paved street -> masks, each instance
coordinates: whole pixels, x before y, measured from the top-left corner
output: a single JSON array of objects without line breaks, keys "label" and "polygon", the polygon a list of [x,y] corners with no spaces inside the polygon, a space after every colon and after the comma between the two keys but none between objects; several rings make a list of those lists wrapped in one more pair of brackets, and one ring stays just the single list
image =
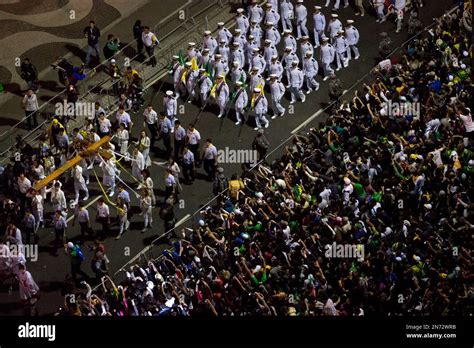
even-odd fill
[{"label": "paved street", "polygon": [[[364,17],[353,16],[353,10],[349,8],[339,10],[340,21],[344,23],[349,18],[356,20],[354,24],[359,30],[361,39],[358,46],[362,56],[358,61],[351,60],[349,67],[337,72],[344,89],[349,89],[369,72],[374,65],[380,39],[379,33],[383,31],[388,32],[393,41],[394,48],[402,44],[408,37],[405,29],[399,34],[395,34],[395,25],[392,21],[381,24],[376,23],[374,17],[368,14]],[[40,230],[39,257],[38,262],[29,262],[28,267],[42,291],[42,297],[39,303],[40,315],[50,314],[62,304],[60,289],[70,265],[68,257],[62,252],[57,257],[51,256],[51,244],[55,236],[51,227]],[[229,112],[228,118],[217,119],[216,106],[211,106],[196,119],[199,112],[199,105],[185,104],[184,114],[179,116],[181,123],[185,126],[194,121],[204,140],[210,137],[218,149],[250,149],[254,137],[256,133],[250,125],[234,126],[234,111]],[[270,121],[270,126],[265,133],[271,144],[270,149],[277,147],[294,133],[316,126],[328,116],[323,111],[329,100],[327,88],[328,84],[319,76],[320,89],[308,96],[305,103],[298,102],[294,107],[294,112]],[[114,240],[118,227],[113,224],[111,235],[105,242],[110,263],[111,274],[113,274],[145,247],[164,232],[162,222],[158,216],[158,208],[153,211],[154,225],[144,234],[140,233],[142,221],[137,212],[137,200],[133,198],[134,212],[130,229],[119,241]],[[114,32],[124,41],[130,40],[132,24],[139,18],[144,22],[154,24],[174,11],[186,1],[143,1],[140,7],[129,13],[125,10],[123,1],[116,1],[116,6],[122,5],[123,18],[110,28],[108,32]],[[197,182],[190,186],[183,185],[183,191],[179,197],[182,201],[174,207],[178,220],[185,218],[182,227],[192,223],[196,216],[192,215],[213,198],[211,183],[204,180],[204,170],[200,168]],[[0,286],[0,315],[19,315],[22,311],[16,284],[9,293],[10,280]],[[163,110],[162,100],[165,91],[172,86],[170,77],[166,75],[147,90],[146,101],[151,102],[156,110]],[[440,15],[452,6],[451,0],[447,0],[429,4],[422,9],[421,18],[425,26],[430,24],[433,18]],[[154,164],[151,169],[158,202],[163,200],[164,170],[162,166]],[[101,193],[91,171],[89,211],[95,217],[95,198]],[[18,97],[14,96],[1,105],[2,111],[13,114],[18,113],[19,105]],[[230,178],[233,173],[241,173],[241,163],[222,163],[226,176]],[[92,276],[90,265],[91,253],[86,245],[93,245],[90,240],[83,248],[86,255],[83,269]],[[73,239],[79,235],[79,229],[69,224],[67,236]],[[160,150],[152,156],[152,160],[158,163],[165,161]],[[325,1],[306,0],[305,3],[310,13],[313,6]],[[49,71],[42,79],[46,81],[55,81],[55,71]],[[270,155],[271,159],[281,156],[283,145]],[[161,248],[155,248],[144,256],[149,257],[158,255]],[[133,116],[134,124],[141,125],[141,112]],[[126,174],[122,174],[122,179],[136,187],[135,182]],[[16,116],[9,120],[7,115],[0,122],[14,123]],[[78,37],[82,32],[83,23],[77,25]],[[289,104],[289,95],[287,94],[283,103],[286,108]],[[74,198],[69,185],[67,200]],[[328,8],[322,8],[327,18],[330,12]],[[307,27],[312,29],[312,15]],[[104,19],[104,26],[112,22],[111,17],[108,22]],[[163,149],[162,142],[157,142],[158,147]],[[139,129],[134,129],[133,136],[137,135]],[[314,55],[319,59],[319,48]],[[352,96],[353,90],[349,90],[347,95]],[[96,16],[88,14],[87,20]],[[93,225],[94,230],[98,230],[98,224]],[[52,91],[44,91],[46,97]],[[47,51],[52,48],[45,43]],[[4,144],[12,141],[3,139]],[[113,217],[117,213],[111,209]],[[0,7],[0,11],[4,11],[4,7]],[[279,47],[280,55],[283,47]],[[29,54],[33,60],[35,55]],[[299,127],[309,120],[305,126]],[[0,21],[5,18],[0,15]],[[174,40],[172,35],[168,40]],[[0,152],[5,149],[0,147]]]}]

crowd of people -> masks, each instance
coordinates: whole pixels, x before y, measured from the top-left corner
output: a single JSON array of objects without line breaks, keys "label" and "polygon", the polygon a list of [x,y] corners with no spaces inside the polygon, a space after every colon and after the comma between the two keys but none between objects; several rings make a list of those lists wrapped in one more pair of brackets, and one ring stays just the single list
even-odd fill
[{"label": "crowd of people", "polygon": [[[191,42],[185,55],[175,55],[170,70],[175,88],[166,92],[161,113],[148,104],[139,121],[136,114],[144,104],[142,82],[139,72],[129,65],[124,72],[113,58],[120,40],[110,35],[105,47],[118,108],[111,116],[99,102],[83,126],[70,126],[69,116],[57,114],[38,146],[18,140],[18,152],[2,172],[2,224],[6,234],[0,241],[0,274],[2,281],[12,277],[18,278],[21,297],[30,313],[34,313],[40,290],[27,269],[22,249],[10,246],[35,245],[39,240],[39,232],[46,228],[54,229],[53,256],[62,246],[71,259],[71,274],[64,288],[65,304],[57,315],[362,315],[372,313],[460,314],[472,307],[470,237],[472,227],[471,191],[474,168],[472,149],[474,128],[469,107],[472,46],[469,37],[455,15],[442,17],[434,29],[408,44],[404,54],[375,70],[374,81],[356,92],[352,100],[340,104],[322,127],[296,136],[281,158],[269,164],[265,158],[269,145],[263,133],[270,122],[266,117],[270,108],[264,90],[270,90],[272,119],[285,115],[281,100],[288,90],[292,103],[305,100],[307,94],[319,89],[318,74],[320,63],[324,79],[331,78],[330,93],[336,86],[335,72],[359,58],[359,35],[352,19],[344,27],[337,17],[338,0],[327,23],[320,6],[314,7],[312,39],[306,26],[308,12],[302,0],[292,1],[268,1],[263,8],[254,0],[248,8],[237,10],[235,34],[219,22],[216,39],[206,30],[200,51]],[[210,102],[218,104],[220,117],[227,117],[231,108],[237,124],[248,121],[247,115],[253,114],[258,132],[253,145],[262,161],[257,168],[228,178],[217,164],[217,148],[209,137],[204,142],[193,123],[183,127],[177,116],[177,101],[199,103],[203,111]],[[111,235],[111,222],[118,225],[117,241],[129,230],[134,198],[138,201],[143,234],[153,227],[152,209],[158,205],[165,229],[174,237],[160,259],[132,267],[117,287],[108,274],[109,262],[102,241]],[[186,237],[174,230],[174,206],[183,185],[194,182],[196,167],[202,166],[206,178],[213,183],[216,205],[205,207]],[[416,20],[421,1],[396,1],[391,5],[374,1],[379,23],[392,14],[400,31],[404,13],[411,13],[408,31],[421,29]],[[37,126],[36,71],[26,61],[24,77],[30,88],[22,103],[30,126]],[[165,167],[163,203],[158,203],[150,173],[156,141],[161,141]],[[160,42],[149,28],[136,21],[134,31],[139,51],[145,48],[151,65],[155,66],[154,49]],[[364,246],[363,260],[324,256],[328,244]],[[92,20],[84,32],[88,40],[87,65],[94,53],[100,58],[98,46],[100,31]],[[83,158],[64,176],[36,190],[36,184],[79,155]],[[76,86],[85,76],[82,66],[67,78],[69,103],[79,101]],[[94,278],[80,268],[85,259],[82,244],[88,239],[94,240],[92,267]],[[102,193],[93,215],[85,205],[90,198],[89,185],[96,178]],[[113,137],[99,152],[87,153],[88,147],[107,136]],[[77,242],[67,233],[69,224],[81,226]],[[381,50],[380,60],[385,60],[391,49]],[[94,220],[101,226],[96,232],[91,227]],[[339,101],[342,93],[334,93],[334,101]],[[314,50],[320,49],[319,64]],[[283,46],[284,54],[280,57],[278,47]],[[102,284],[94,293],[91,286]],[[355,14],[363,16],[363,7]],[[76,293],[82,286],[87,292]]]},{"label": "crowd of people", "polygon": [[[158,259],[126,268],[118,286],[107,273],[105,250],[97,240],[97,277],[100,287],[93,291],[86,276],[81,283],[85,290],[78,293],[73,281],[64,291],[65,303],[56,315],[171,316],[225,315],[232,316],[358,316],[379,314],[390,315],[468,315],[473,309],[472,274],[473,187],[474,163],[473,153],[474,129],[469,102],[472,98],[471,62],[472,50],[471,34],[463,28],[458,12],[441,17],[432,29],[408,43],[401,53],[390,57],[390,63],[373,69],[373,79],[340,105],[321,126],[294,136],[281,158],[232,176],[226,185],[217,186],[215,204],[203,208],[192,227],[173,231],[173,223],[164,229],[174,233],[169,246]],[[355,246],[357,256],[327,254],[332,245]],[[172,210],[172,190],[168,190],[165,207]],[[81,258],[76,246],[70,242],[71,257]],[[128,203],[125,199],[116,206],[126,211]],[[167,175],[168,183],[176,180],[170,169]],[[184,153],[193,153],[196,147],[189,146]],[[136,174],[148,179],[146,173],[136,170]],[[108,213],[102,223],[106,229]],[[154,129],[154,122],[149,122],[149,129]],[[220,169],[216,177],[224,178]]]}]

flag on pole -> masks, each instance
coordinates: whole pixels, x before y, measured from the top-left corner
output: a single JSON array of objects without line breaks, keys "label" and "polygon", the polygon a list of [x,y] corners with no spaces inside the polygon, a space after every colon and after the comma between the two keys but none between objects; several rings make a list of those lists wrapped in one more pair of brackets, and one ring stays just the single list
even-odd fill
[{"label": "flag on pole", "polygon": [[197,62],[197,60],[195,56],[191,59],[191,62],[192,66],[191,66],[194,71],[198,71],[199,69]]},{"label": "flag on pole", "polygon": [[183,66],[185,64],[185,60],[182,54],[182,52],[180,49],[178,56],[179,57],[178,60],[180,65]]}]

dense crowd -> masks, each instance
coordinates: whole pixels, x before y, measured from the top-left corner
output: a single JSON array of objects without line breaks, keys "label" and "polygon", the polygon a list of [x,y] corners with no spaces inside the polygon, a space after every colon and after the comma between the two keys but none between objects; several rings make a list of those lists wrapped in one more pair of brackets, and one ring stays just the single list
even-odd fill
[{"label": "dense crowd", "polygon": [[[402,55],[393,56],[387,69],[375,68],[372,80],[345,102],[319,127],[294,137],[281,158],[231,178],[224,196],[215,205],[204,208],[185,238],[176,238],[157,260],[129,267],[118,287],[108,276],[101,277],[102,286],[93,293],[88,283],[82,283],[89,290],[73,303],[66,295],[65,307],[58,314],[81,315],[218,315],[241,316],[264,315],[317,316],[408,315],[467,315],[473,311],[472,273],[473,189],[474,159],[473,153],[474,127],[469,106],[472,99],[471,63],[472,49],[469,32],[465,31],[455,15],[443,16],[431,30],[408,44]],[[327,255],[333,244],[356,246],[359,257]]]}]

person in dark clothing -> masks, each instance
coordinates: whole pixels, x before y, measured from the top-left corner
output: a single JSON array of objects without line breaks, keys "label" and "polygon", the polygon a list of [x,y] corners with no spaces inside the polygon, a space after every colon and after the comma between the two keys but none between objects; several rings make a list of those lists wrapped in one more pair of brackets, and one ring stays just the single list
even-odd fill
[{"label": "person in dark clothing", "polygon": [[90,277],[81,269],[82,262],[84,261],[84,255],[82,251],[78,245],[74,245],[72,242],[68,242],[67,246],[67,250],[69,254],[71,263],[71,272],[72,278],[77,284],[77,274],[81,275],[84,279],[84,280],[89,281]]},{"label": "person in dark clothing", "polygon": [[107,42],[103,49],[104,57],[108,60],[114,56],[119,50],[120,42],[119,38],[116,38],[113,34],[109,34],[107,38]]},{"label": "person in dark clothing", "polygon": [[37,93],[39,89],[37,85],[38,74],[37,71],[36,67],[32,64],[29,58],[25,58],[21,65],[20,69],[21,73],[21,78],[27,82],[28,86],[28,88],[34,90],[36,94]]},{"label": "person in dark clothing", "polygon": [[164,229],[165,233],[168,232],[167,238],[168,240],[171,234],[175,234],[174,229],[174,228],[176,221],[174,212],[173,199],[171,196],[169,199],[167,199],[161,208],[159,214],[160,218],[164,221]]},{"label": "person in dark clothing", "polygon": [[89,65],[91,56],[94,51],[95,51],[97,59],[98,60],[100,60],[99,42],[99,38],[101,34],[99,28],[96,27],[94,21],[90,21],[89,26],[84,29],[84,34],[88,41],[87,53],[85,63],[87,65]]},{"label": "person in dark clothing", "polygon": [[143,48],[143,44],[142,37],[143,27],[141,23],[141,20],[137,20],[134,25],[133,28],[133,34],[134,38],[137,42],[137,54],[142,54]]},{"label": "person in dark clothing", "polygon": [[270,145],[268,141],[264,135],[264,129],[259,129],[258,133],[254,139],[252,146],[253,150],[257,151],[258,155],[258,162],[265,159],[269,146]]}]

